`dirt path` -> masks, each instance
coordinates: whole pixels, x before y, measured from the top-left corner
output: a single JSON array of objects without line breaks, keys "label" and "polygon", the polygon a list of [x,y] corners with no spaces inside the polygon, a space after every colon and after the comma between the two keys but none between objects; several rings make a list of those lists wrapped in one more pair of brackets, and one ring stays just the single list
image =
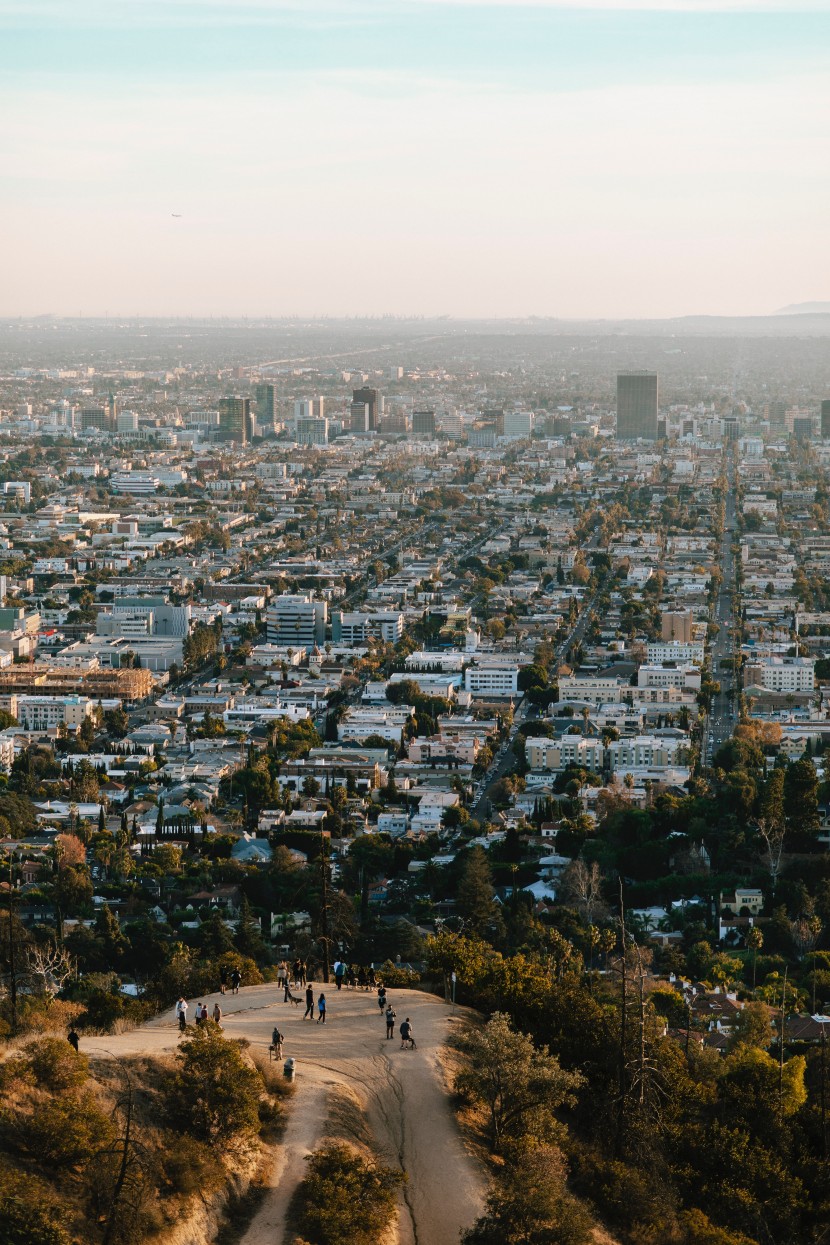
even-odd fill
[{"label": "dirt path", "polygon": [[[275,1023],[286,1037],[285,1052],[297,1061],[296,1090],[285,1135],[262,1207],[243,1236],[240,1245],[282,1245],[285,1211],[304,1170],[304,1158],[326,1133],[329,1114],[343,1088],[365,1109],[377,1149],[388,1164],[400,1167],[409,1177],[400,1199],[399,1245],[457,1245],[460,1231],[471,1224],[483,1206],[486,1181],[475,1159],[467,1152],[444,1089],[439,1053],[454,1023],[447,1006],[437,998],[414,991],[390,991],[398,1022],[411,1016],[418,1050],[401,1050],[399,1036],[387,1042],[383,1020],[373,995],[330,986],[328,1020],[324,1026],[302,1019],[302,1009],[282,1003],[282,993],[274,984],[249,988],[221,1000],[224,1029],[229,1036],[245,1036],[255,1045],[266,1048]],[[81,1048],[89,1053],[157,1053],[175,1047],[179,1037],[171,1013],[129,1033],[113,1037],[87,1039]],[[202,998],[211,1011],[216,996]]]}]

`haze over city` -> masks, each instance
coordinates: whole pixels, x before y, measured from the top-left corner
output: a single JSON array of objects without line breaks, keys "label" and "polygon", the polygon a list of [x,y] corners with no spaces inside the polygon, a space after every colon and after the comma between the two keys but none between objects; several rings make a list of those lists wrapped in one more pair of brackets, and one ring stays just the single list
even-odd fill
[{"label": "haze over city", "polygon": [[688,314],[767,314],[782,306],[830,297],[826,236],[830,142],[830,13],[822,3],[604,3],[392,2],[135,3],[5,3],[0,3],[0,225],[6,240],[0,310],[5,315],[379,315],[658,317]]}]

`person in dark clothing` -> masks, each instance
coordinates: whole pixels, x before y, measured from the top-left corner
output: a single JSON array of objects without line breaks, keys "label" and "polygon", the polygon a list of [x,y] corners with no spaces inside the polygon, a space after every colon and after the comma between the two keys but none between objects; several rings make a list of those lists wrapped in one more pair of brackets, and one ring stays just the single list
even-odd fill
[{"label": "person in dark clothing", "polygon": [[407,1017],[400,1027],[401,1043],[401,1050],[408,1044],[411,1050],[416,1047],[411,1024],[410,1019]]},{"label": "person in dark clothing", "polygon": [[376,979],[374,969],[370,966],[368,970],[368,984],[370,988],[374,988],[376,984]]},{"label": "person in dark clothing", "polygon": [[306,989],[305,994],[306,1009],[302,1018],[309,1017],[313,1019],[314,1015],[314,995],[312,987],[313,983],[309,983]]},{"label": "person in dark clothing", "polygon": [[390,1003],[387,1007],[385,1015],[386,1023],[386,1040],[392,1040],[394,1033],[394,1021],[397,1016]]},{"label": "person in dark clothing", "polygon": [[220,992],[223,996],[226,992],[228,978],[228,970],[224,965],[220,969]]},{"label": "person in dark clothing", "polygon": [[68,1035],[68,1041],[75,1051],[77,1053],[79,1049],[79,1037],[74,1028],[71,1028]]},{"label": "person in dark clothing", "polygon": [[283,983],[284,987],[284,997],[283,1002],[290,1002],[290,981],[288,976],[286,976]]},{"label": "person in dark clothing", "polygon": [[283,1050],[284,1036],[275,1025],[272,1034],[272,1045],[274,1049],[274,1057],[278,1060],[282,1058]]},{"label": "person in dark clothing", "polygon": [[346,972],[346,966],[344,961],[338,961],[334,968],[336,987],[339,992],[342,988],[342,987]]},{"label": "person in dark clothing", "polygon": [[386,987],[382,983],[378,990],[378,1003],[379,1009],[382,1013],[387,1005]]},{"label": "person in dark clothing", "polygon": [[317,1024],[326,1024],[326,1009],[327,1011],[325,994],[321,992],[318,999],[318,1017]]},{"label": "person in dark clothing", "polygon": [[303,985],[307,985],[307,975],[308,971],[306,961],[300,961],[300,980],[299,984]]},{"label": "person in dark clothing", "polygon": [[234,969],[231,974],[231,978],[232,994],[238,994],[239,989],[241,982],[241,974],[238,969]]}]

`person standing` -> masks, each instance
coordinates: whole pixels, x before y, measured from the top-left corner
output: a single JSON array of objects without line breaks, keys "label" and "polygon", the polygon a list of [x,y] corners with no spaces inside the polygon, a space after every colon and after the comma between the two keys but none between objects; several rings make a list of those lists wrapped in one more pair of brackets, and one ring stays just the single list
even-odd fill
[{"label": "person standing", "polygon": [[176,1016],[179,1026],[181,1032],[184,1032],[186,1028],[188,1005],[184,998],[180,997],[176,1005]]},{"label": "person standing", "polygon": [[202,1023],[206,1023],[209,1019],[207,1003],[202,1005],[201,1016]]},{"label": "person standing", "polygon": [[69,1043],[77,1054],[79,1050],[79,1036],[72,1026],[68,1034],[68,1039]]},{"label": "person standing", "polygon": [[277,969],[277,982],[278,986],[287,987],[288,973],[287,966],[284,960],[279,962]]},{"label": "person standing", "polygon": [[318,1017],[317,1024],[325,1024],[326,1020],[326,1003],[325,994],[321,992],[318,1001]]},{"label": "person standing", "polygon": [[196,1005],[194,1017],[196,1026],[201,1026],[202,1020],[202,1007],[201,1003],[197,1003]]},{"label": "person standing", "polygon": [[220,969],[220,994],[225,995],[227,987],[228,977],[228,971],[226,966],[222,965]]},{"label": "person standing", "polygon": [[401,1043],[401,1050],[408,1044],[411,1049],[415,1049],[415,1042],[411,1023],[409,1018],[407,1017],[400,1027]]},{"label": "person standing", "polygon": [[272,1034],[272,1045],[275,1059],[279,1060],[282,1059],[283,1051],[284,1036],[275,1025]]},{"label": "person standing", "polygon": [[342,988],[346,970],[346,964],[342,961],[338,961],[334,968],[336,987],[339,992]]},{"label": "person standing", "polygon": [[308,971],[306,962],[303,959],[300,963],[300,982],[299,984],[303,986],[307,984],[307,975]]},{"label": "person standing", "polygon": [[309,1017],[313,1019],[314,1015],[314,1002],[313,983],[309,983],[306,988],[305,995],[306,1008],[302,1019]]},{"label": "person standing", "polygon": [[379,1009],[382,1013],[387,1005],[386,987],[382,984],[381,984],[378,990],[378,1003]]},{"label": "person standing", "polygon": [[292,968],[293,981],[296,986],[300,986],[302,984],[301,979],[301,963],[298,957],[295,961]]},{"label": "person standing", "polygon": [[290,1001],[290,981],[287,973],[283,980],[284,994],[283,1001],[287,1003]]},{"label": "person standing", "polygon": [[396,1017],[397,1016],[390,1003],[387,1007],[385,1015],[386,1023],[386,1040],[392,1040],[394,1033],[394,1022]]},{"label": "person standing", "polygon": [[236,968],[232,971],[230,981],[231,979],[232,993],[234,994],[238,994],[241,981],[241,972]]},{"label": "person standing", "polygon": [[214,1023],[221,1028],[222,1010],[218,1002],[218,1000],[214,1005],[212,1016]]}]

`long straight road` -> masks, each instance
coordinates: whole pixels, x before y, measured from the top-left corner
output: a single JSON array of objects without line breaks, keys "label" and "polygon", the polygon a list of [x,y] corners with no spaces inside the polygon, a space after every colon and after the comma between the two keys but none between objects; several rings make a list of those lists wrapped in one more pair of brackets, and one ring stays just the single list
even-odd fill
[{"label": "long straight road", "polygon": [[711,675],[720,685],[720,691],[713,697],[711,709],[705,725],[701,760],[709,766],[720,745],[732,736],[736,719],[735,693],[737,676],[734,666],[738,603],[736,588],[736,572],[733,547],[737,524],[735,487],[736,483],[736,467],[735,454],[730,452],[727,462],[727,492],[725,500],[724,528],[720,544],[721,585],[713,607],[711,619],[719,629],[710,646]]}]

